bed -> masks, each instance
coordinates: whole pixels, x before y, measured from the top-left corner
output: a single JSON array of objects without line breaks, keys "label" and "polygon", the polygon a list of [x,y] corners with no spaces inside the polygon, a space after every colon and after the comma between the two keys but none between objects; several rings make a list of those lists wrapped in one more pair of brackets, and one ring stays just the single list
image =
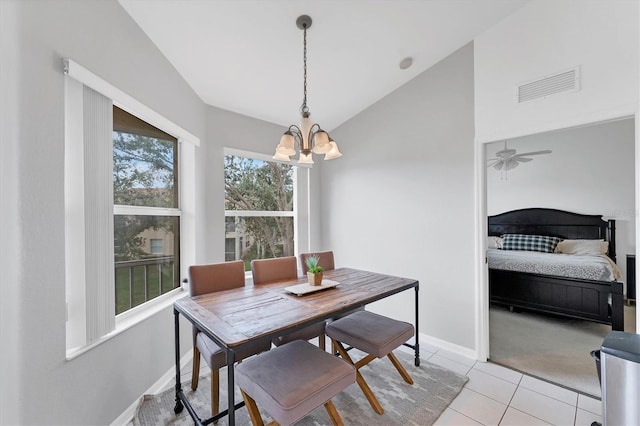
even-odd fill
[{"label": "bed", "polygon": [[[529,262],[529,267],[521,270],[497,269],[502,268],[492,256],[489,276],[490,302],[514,308],[530,310],[586,320],[611,325],[613,330],[624,330],[623,284],[614,276],[600,275],[596,272],[591,272],[585,276],[578,277],[559,272],[563,269],[572,269],[566,267],[548,268],[541,271],[532,263],[533,253],[520,251],[517,255]],[[603,240],[608,242],[606,255],[614,265],[616,260],[615,243],[615,220],[604,221],[599,215],[584,215],[555,209],[529,208],[502,213],[488,218],[488,233],[490,237],[501,237],[507,234],[514,234],[556,237],[561,240]],[[579,265],[573,267],[574,271],[586,269]],[[491,256],[490,248],[486,255]],[[557,255],[549,253],[550,258]]]}]

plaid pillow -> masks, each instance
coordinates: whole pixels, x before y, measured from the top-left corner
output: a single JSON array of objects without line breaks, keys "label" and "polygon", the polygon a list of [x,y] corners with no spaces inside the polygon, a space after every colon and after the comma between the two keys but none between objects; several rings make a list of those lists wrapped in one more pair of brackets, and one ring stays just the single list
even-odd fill
[{"label": "plaid pillow", "polygon": [[540,252],[553,253],[557,245],[562,239],[555,237],[535,235],[513,234],[505,234],[503,237],[503,241],[502,250],[536,251]]}]

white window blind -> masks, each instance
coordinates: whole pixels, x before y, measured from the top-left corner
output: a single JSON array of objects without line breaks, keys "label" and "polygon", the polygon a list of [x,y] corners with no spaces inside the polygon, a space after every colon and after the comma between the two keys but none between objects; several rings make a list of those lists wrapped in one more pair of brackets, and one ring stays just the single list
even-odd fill
[{"label": "white window blind", "polygon": [[115,326],[115,300],[113,256],[114,251],[113,226],[113,105],[111,100],[97,92],[85,86],[83,92],[84,177],[85,243],[85,269],[87,324],[87,344],[114,330]]},{"label": "white window blind", "polygon": [[112,129],[113,125],[112,100],[74,80],[67,80],[66,84],[65,117],[65,198],[66,220],[65,238],[67,319],[67,349],[73,349],[89,345],[115,329],[114,305],[115,301],[113,255],[113,236]]}]

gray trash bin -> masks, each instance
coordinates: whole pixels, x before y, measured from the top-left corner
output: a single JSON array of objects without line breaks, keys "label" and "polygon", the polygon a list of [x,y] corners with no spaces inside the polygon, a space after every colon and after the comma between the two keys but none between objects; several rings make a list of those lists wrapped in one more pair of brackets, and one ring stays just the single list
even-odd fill
[{"label": "gray trash bin", "polygon": [[602,418],[604,426],[640,425],[640,335],[618,331],[611,331],[604,340],[600,351],[603,414]]}]

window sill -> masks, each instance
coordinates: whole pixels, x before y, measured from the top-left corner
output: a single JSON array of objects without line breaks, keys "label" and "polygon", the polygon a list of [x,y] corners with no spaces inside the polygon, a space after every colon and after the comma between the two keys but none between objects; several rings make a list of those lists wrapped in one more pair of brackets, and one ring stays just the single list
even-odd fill
[{"label": "window sill", "polygon": [[175,301],[189,294],[182,288],[177,288],[144,304],[134,308],[116,317],[116,325],[115,330],[88,345],[69,349],[66,354],[66,360],[70,361],[114,337],[163,310],[172,306]]}]

